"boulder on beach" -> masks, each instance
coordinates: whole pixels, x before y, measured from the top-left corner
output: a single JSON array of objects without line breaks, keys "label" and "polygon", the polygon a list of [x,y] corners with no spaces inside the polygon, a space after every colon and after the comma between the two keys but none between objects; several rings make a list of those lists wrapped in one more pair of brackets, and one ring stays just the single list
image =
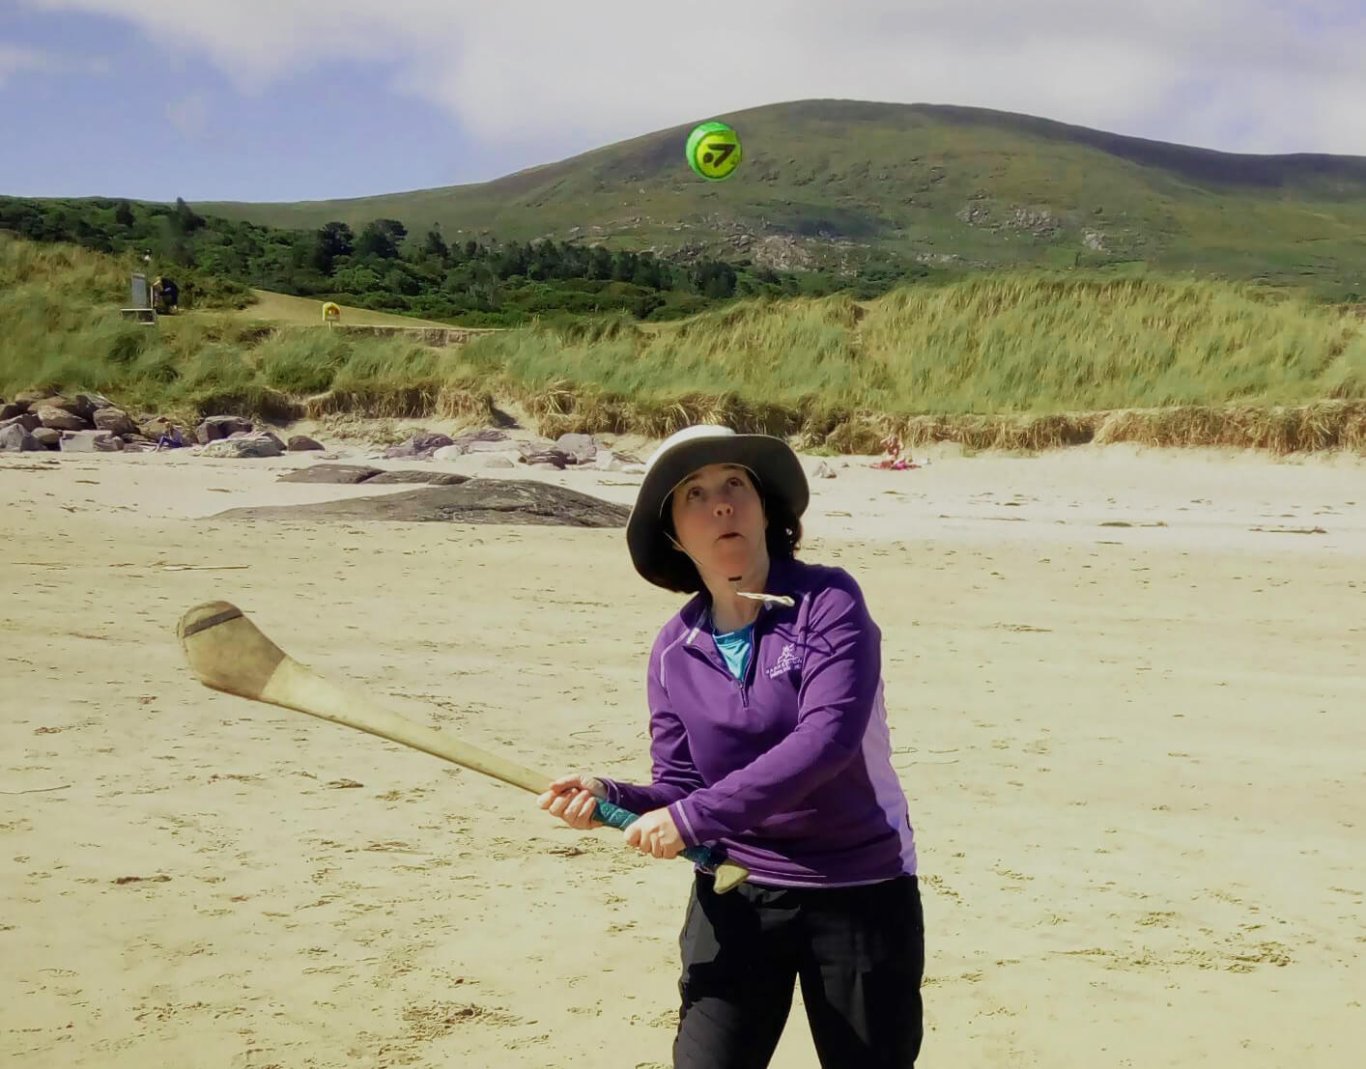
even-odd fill
[{"label": "boulder on beach", "polygon": [[469,476],[448,472],[424,470],[400,469],[401,470],[384,471],[367,480],[366,484],[391,484],[424,483],[431,485],[456,485],[469,481]]},{"label": "boulder on beach", "polygon": [[113,401],[101,394],[95,393],[78,393],[74,399],[74,412],[89,423],[93,423],[95,413],[101,409],[118,407]]},{"label": "boulder on beach", "polygon": [[173,426],[172,422],[164,417],[156,417],[141,424],[138,429],[143,436],[155,442],[164,434],[168,434]]},{"label": "boulder on beach", "polygon": [[454,437],[435,432],[420,431],[399,445],[389,447],[383,455],[387,459],[405,458],[447,460],[474,453],[515,451],[519,444],[505,432],[494,427],[480,430],[464,432]]},{"label": "boulder on beach", "polygon": [[578,464],[586,464],[591,462],[596,458],[598,451],[597,443],[592,436],[578,433],[567,433],[560,436],[555,445],[558,449],[574,458],[574,462]]},{"label": "boulder on beach", "polygon": [[138,429],[131,418],[124,410],[113,407],[104,407],[95,410],[91,419],[96,429],[108,430],[121,437],[137,433]]},{"label": "boulder on beach", "polygon": [[460,447],[466,454],[503,454],[514,453],[518,451],[521,443],[509,438],[502,439],[477,439],[469,441],[457,441],[456,445]]},{"label": "boulder on beach", "polygon": [[0,428],[0,452],[18,452],[37,451],[46,447],[39,444],[30,433],[17,423]]},{"label": "boulder on beach", "polygon": [[448,456],[475,453],[515,451],[518,443],[504,431],[490,428],[462,433],[454,437],[451,445],[444,447],[435,454],[437,459],[443,459]]},{"label": "boulder on beach", "polygon": [[642,463],[630,453],[617,453],[607,450],[599,451],[590,466],[598,470],[618,472],[643,472],[644,468]]},{"label": "boulder on beach", "polygon": [[74,416],[82,416],[81,407],[74,399],[59,394],[57,395],[41,395],[28,401],[28,410],[35,412],[40,408],[50,408],[65,412]]},{"label": "boulder on beach", "polygon": [[422,522],[517,525],[556,525],[597,528],[622,528],[626,523],[630,509],[568,488],[530,480],[473,479],[457,485],[433,486],[392,494],[300,505],[236,508],[217,514],[217,519]]},{"label": "boulder on beach", "polygon": [[123,441],[111,432],[103,430],[77,430],[73,431],[62,431],[59,449],[64,452],[112,452],[121,451],[124,446]]},{"label": "boulder on beach", "polygon": [[407,458],[412,459],[431,459],[436,450],[453,445],[455,440],[444,434],[431,432],[422,432],[411,437],[401,444],[389,447],[383,452],[383,457],[387,459]]},{"label": "boulder on beach", "polygon": [[294,470],[281,474],[276,481],[295,483],[354,485],[368,480],[381,473],[383,469],[367,466],[339,464],[323,464]]},{"label": "boulder on beach", "polygon": [[61,431],[75,431],[87,429],[90,425],[82,417],[67,410],[52,404],[40,404],[34,410],[42,426]]},{"label": "boulder on beach", "polygon": [[454,473],[416,469],[403,469],[391,471],[368,466],[336,464],[320,464],[282,474],[276,481],[321,484],[345,484],[354,485],[364,483],[394,484],[423,483],[434,485],[454,485],[468,481],[470,477]]},{"label": "boulder on beach", "polygon": [[274,435],[269,432],[255,432],[253,433],[236,433],[228,437],[212,441],[202,447],[199,455],[207,457],[240,459],[280,457],[284,452],[283,443]]},{"label": "boulder on beach", "polygon": [[25,432],[31,432],[42,426],[42,422],[36,413],[30,412],[25,412],[8,419],[0,424],[0,427],[7,426],[20,426]]},{"label": "boulder on beach", "polygon": [[574,463],[574,457],[555,447],[546,449],[521,451],[520,462],[533,467],[551,468],[562,470],[567,466]]},{"label": "boulder on beach", "polygon": [[242,417],[227,415],[214,415],[206,418],[196,427],[195,435],[199,444],[205,445],[218,440],[227,438],[234,434],[246,434],[253,431],[254,426],[251,421]]}]

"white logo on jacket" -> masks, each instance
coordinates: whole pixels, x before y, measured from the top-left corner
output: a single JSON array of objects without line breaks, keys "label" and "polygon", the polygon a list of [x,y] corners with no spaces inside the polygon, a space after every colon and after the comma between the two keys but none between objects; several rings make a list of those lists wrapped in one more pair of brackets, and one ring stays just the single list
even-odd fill
[{"label": "white logo on jacket", "polygon": [[773,678],[795,669],[800,668],[801,664],[795,654],[794,644],[788,643],[783,646],[776,662],[767,671],[768,678]]}]

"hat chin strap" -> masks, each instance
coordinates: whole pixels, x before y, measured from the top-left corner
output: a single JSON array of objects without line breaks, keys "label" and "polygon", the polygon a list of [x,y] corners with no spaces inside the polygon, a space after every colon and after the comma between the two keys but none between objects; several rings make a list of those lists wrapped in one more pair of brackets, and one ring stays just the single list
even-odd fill
[{"label": "hat chin strap", "polygon": [[[777,604],[789,607],[796,605],[794,599],[789,596],[772,594],[760,592],[751,592],[734,590],[736,596],[758,601],[768,604]],[[676,549],[690,559],[701,575],[702,569],[700,564],[681,544],[671,533],[665,535]],[[730,577],[728,581],[734,584],[738,584],[743,576]]]}]

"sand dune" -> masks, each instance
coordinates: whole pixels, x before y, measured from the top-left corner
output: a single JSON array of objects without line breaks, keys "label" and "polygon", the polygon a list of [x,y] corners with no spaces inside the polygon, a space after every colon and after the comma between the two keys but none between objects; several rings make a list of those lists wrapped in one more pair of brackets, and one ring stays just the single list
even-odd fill
[{"label": "sand dune", "polygon": [[[0,457],[0,575],[6,594],[0,626],[0,886],[0,1059],[6,1066],[135,1069],[146,1067],[667,1066],[675,1000],[675,955],[689,868],[627,854],[610,831],[581,836],[548,821],[527,794],[358,732],[204,690],[186,671],[173,633],[180,612],[210,597],[236,601],[299,660],[368,688],[395,708],[538,768],[647,775],[643,673],[650,639],[678,601],[636,579],[618,530],[213,520],[224,509],[404,492],[411,487],[279,484],[277,474],[311,460],[215,461],[182,454]],[[925,469],[894,474],[834,461],[837,479],[816,480],[806,556],[847,566],[862,583],[883,629],[894,740],[917,827],[929,933],[925,1067],[1354,1067],[1366,1042],[1366,853],[1362,849],[1366,683],[1366,463],[1350,459],[1298,463],[1205,454],[1174,456],[1110,448],[1032,458],[939,456]],[[521,472],[629,504],[637,476],[573,471]],[[798,1001],[775,1066],[815,1067]]]}]

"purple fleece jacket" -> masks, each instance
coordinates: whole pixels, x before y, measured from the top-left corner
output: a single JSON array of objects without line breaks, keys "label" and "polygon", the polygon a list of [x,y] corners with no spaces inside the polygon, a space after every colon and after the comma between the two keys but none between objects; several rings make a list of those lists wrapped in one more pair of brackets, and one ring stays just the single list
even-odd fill
[{"label": "purple fleece jacket", "polygon": [[795,607],[765,604],[755,624],[753,651],[745,679],[736,681],[721,656],[710,631],[707,592],[695,596],[661,629],[650,655],[648,678],[653,783],[646,787],[604,778],[609,800],[640,814],[667,806],[687,845],[719,844],[731,859],[749,868],[753,884],[828,887],[872,883],[916,871],[916,849],[906,799],[893,766],[881,675],[881,632],[870,616],[858,585],[845,570],[793,560],[773,560],[765,592],[792,596]]}]

